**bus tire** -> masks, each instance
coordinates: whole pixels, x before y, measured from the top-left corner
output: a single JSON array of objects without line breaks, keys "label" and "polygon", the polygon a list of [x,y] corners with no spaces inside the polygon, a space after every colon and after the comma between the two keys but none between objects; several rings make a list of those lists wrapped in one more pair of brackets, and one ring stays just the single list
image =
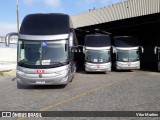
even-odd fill
[{"label": "bus tire", "polygon": [[20,89],[24,88],[24,85],[23,85],[18,82],[17,83],[17,89]]}]

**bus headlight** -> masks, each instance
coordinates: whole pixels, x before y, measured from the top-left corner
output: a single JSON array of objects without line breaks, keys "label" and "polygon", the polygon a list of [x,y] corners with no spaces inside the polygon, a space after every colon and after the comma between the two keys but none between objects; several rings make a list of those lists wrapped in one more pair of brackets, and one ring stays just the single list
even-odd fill
[{"label": "bus headlight", "polygon": [[87,64],[89,63],[85,64],[85,67],[88,68],[94,68],[96,66],[92,64]]},{"label": "bus headlight", "polygon": [[67,76],[60,81],[62,82],[66,82],[68,80],[68,76]]},{"label": "bus headlight", "polygon": [[25,73],[21,71],[18,70],[16,71],[18,75],[23,76]]},{"label": "bus headlight", "polygon": [[140,63],[139,62],[137,63],[133,64],[136,66],[140,66]]},{"label": "bus headlight", "polygon": [[56,74],[60,75],[64,75],[68,74],[68,70],[64,70],[62,71],[56,72]]},{"label": "bus headlight", "polygon": [[118,66],[122,66],[122,64],[118,62],[115,64]]}]

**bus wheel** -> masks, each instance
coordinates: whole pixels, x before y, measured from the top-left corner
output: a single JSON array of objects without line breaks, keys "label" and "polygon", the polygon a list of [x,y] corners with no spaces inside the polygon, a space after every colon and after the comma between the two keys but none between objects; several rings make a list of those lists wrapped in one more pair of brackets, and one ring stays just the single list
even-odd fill
[{"label": "bus wheel", "polygon": [[65,88],[67,85],[68,84],[64,84],[59,86],[62,88]]},{"label": "bus wheel", "polygon": [[74,77],[74,75],[73,75],[70,81],[71,83],[73,81]]},{"label": "bus wheel", "polygon": [[20,89],[24,88],[24,85],[23,85],[18,82],[17,83],[17,88]]}]

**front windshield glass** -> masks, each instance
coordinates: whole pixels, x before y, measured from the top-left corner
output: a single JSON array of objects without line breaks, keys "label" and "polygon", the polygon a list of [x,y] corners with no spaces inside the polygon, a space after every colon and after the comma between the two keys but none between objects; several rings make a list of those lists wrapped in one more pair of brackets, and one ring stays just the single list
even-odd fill
[{"label": "front windshield glass", "polygon": [[96,63],[103,63],[111,61],[110,60],[110,50],[88,50],[87,49],[86,54],[85,60],[89,62]]},{"label": "front windshield glass", "polygon": [[139,51],[137,50],[118,50],[117,55],[117,59],[118,61],[129,62],[129,61],[132,62],[139,60]]},{"label": "front windshield glass", "polygon": [[66,40],[56,41],[25,41],[19,40],[18,58],[18,64],[23,66],[32,65],[37,65],[35,66],[42,65],[54,65],[61,64],[65,62],[68,62],[68,45]]}]

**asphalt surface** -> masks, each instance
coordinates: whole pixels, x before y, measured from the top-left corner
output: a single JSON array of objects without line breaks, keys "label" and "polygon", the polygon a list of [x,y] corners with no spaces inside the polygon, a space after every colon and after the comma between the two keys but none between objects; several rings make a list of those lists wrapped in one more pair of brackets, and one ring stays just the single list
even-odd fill
[{"label": "asphalt surface", "polygon": [[[127,72],[126,70],[122,72],[110,72],[106,74],[95,73],[87,74],[83,72],[76,73],[75,77],[72,82],[65,87],[59,86],[26,86],[21,89],[17,89],[16,84],[15,76],[0,76],[0,111],[160,111],[160,75],[158,72],[136,71]],[[105,117],[97,118],[99,117],[94,118],[90,117],[75,118],[41,118],[47,120],[59,120],[66,119],[93,120],[95,119],[106,120],[159,120],[160,118],[155,117],[149,118],[151,117],[145,118],[141,117],[125,118],[118,117],[114,118],[103,118]],[[28,117],[24,119],[29,119]]]}]

